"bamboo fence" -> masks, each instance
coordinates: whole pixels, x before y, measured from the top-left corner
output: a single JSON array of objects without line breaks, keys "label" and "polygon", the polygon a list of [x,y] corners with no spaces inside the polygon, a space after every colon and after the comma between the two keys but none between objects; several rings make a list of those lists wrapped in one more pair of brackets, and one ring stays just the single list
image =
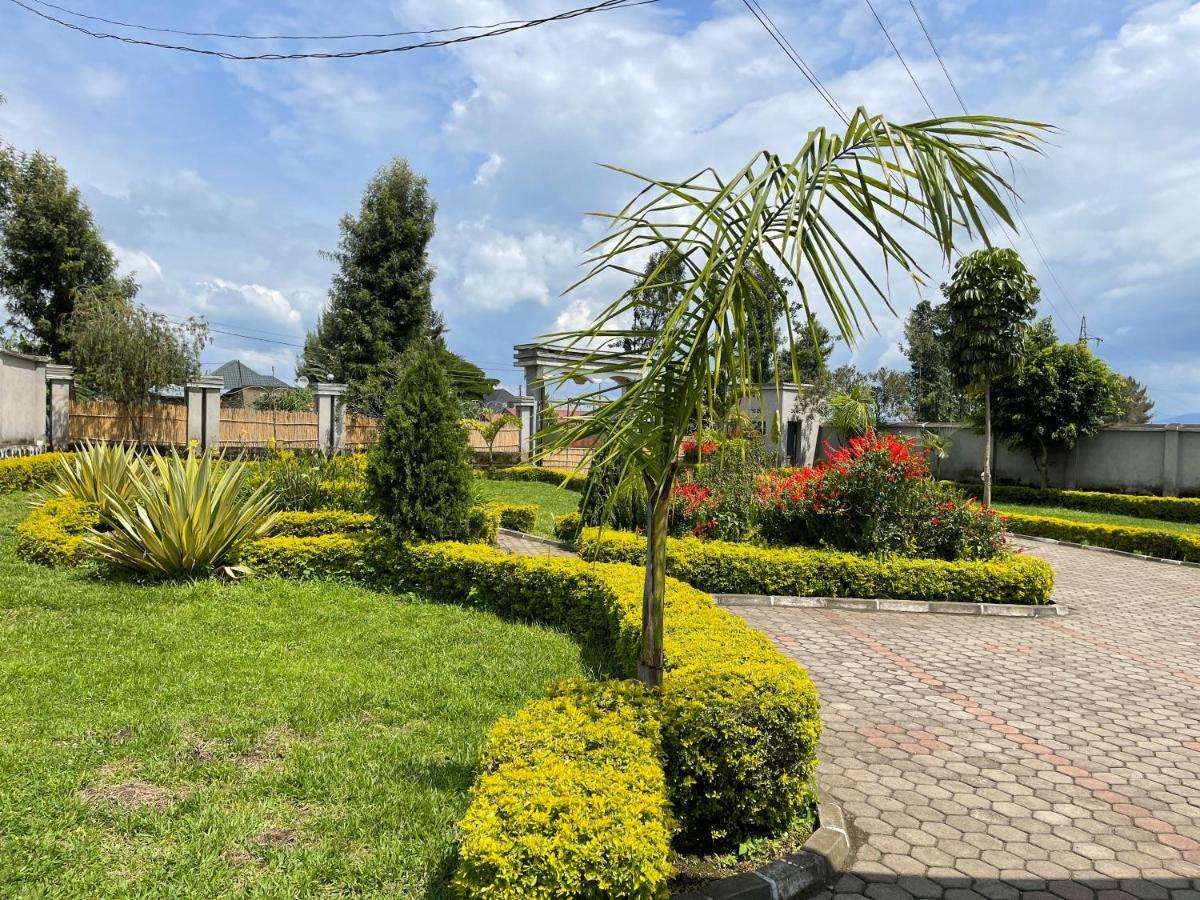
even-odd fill
[{"label": "bamboo fence", "polygon": [[157,446],[178,446],[187,444],[187,419],[186,406],[179,404],[163,404],[151,405],[142,409],[104,400],[72,400],[69,409],[68,433],[71,441],[133,442],[138,440],[136,425],[140,414],[143,429],[142,442]]},{"label": "bamboo fence", "polygon": [[222,445],[238,447],[261,447],[273,445],[278,449],[308,449],[318,447],[318,419],[315,411],[294,412],[223,407],[220,412],[220,427],[219,440]]}]

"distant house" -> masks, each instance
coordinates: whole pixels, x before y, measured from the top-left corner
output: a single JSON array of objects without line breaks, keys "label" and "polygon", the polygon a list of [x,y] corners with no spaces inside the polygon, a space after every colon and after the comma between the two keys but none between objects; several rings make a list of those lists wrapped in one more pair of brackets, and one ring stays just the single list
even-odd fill
[{"label": "distant house", "polygon": [[295,385],[291,385],[272,375],[264,375],[255,371],[237,359],[226,362],[211,373],[224,379],[221,397],[222,406],[241,408],[252,408],[256,400],[268,393],[293,389]]},{"label": "distant house", "polygon": [[514,413],[516,396],[509,391],[503,388],[497,388],[490,394],[483,399],[482,404],[486,409],[493,413]]}]

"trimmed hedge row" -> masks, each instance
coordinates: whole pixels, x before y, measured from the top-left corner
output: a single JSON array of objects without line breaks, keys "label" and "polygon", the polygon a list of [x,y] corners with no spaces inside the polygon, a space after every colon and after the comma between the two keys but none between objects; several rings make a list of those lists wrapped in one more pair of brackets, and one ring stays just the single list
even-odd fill
[{"label": "trimmed hedge row", "polygon": [[1032,536],[1044,537],[1181,561],[1200,562],[1200,536],[1152,529],[1076,522],[1055,517],[1005,514],[1006,523],[1011,531]]},{"label": "trimmed hedge row", "polygon": [[358,532],[374,528],[375,517],[368,513],[360,513],[338,508],[313,511],[289,511],[278,513],[271,534],[277,536],[311,537],[336,533]]},{"label": "trimmed hedge row", "polygon": [[[853,597],[1039,605],[1049,603],[1054,576],[1048,564],[1032,557],[1010,554],[993,561],[948,561],[897,557],[878,559],[840,552],[802,548],[764,548],[746,544],[669,538],[667,544],[668,574],[707,592],[799,596]],[[581,554],[587,559],[636,563],[645,560],[645,538],[631,533],[585,528],[580,539]]]},{"label": "trimmed hedge row", "polygon": [[479,477],[496,480],[533,481],[561,486],[573,491],[582,492],[586,483],[586,474],[578,472],[540,466],[524,465],[491,470],[483,474]]},{"label": "trimmed hedge row", "polygon": [[[1038,506],[1055,506],[1085,511],[1159,520],[1200,524],[1200,498],[1167,497],[1151,495],[1134,495],[1104,492],[1049,489],[993,484],[993,502]],[[981,487],[977,484],[959,484],[961,488],[976,498],[980,497]]]},{"label": "trimmed hedge row", "polygon": [[15,528],[16,550],[19,557],[28,561],[50,566],[76,566],[93,555],[83,539],[88,531],[100,523],[100,514],[96,507],[69,496],[59,496],[34,507],[27,518]]},{"label": "trimmed hedge row", "polygon": [[0,494],[29,490],[53,479],[57,473],[58,460],[75,455],[55,452],[30,456],[9,458],[0,460]]},{"label": "trimmed hedge row", "polygon": [[579,538],[583,526],[582,515],[576,511],[554,517],[554,536],[560,540],[569,543],[575,543]]},{"label": "trimmed hedge row", "polygon": [[528,533],[533,531],[536,526],[540,508],[534,504],[516,504],[499,501],[492,501],[485,504],[485,506],[498,512],[501,526],[507,528]]}]

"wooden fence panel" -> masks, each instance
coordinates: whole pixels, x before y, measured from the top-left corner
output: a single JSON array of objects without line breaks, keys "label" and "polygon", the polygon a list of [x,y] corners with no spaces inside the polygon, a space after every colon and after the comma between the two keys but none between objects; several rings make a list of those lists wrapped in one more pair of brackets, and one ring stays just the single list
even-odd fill
[{"label": "wooden fence panel", "polygon": [[318,447],[318,419],[315,411],[292,412],[223,407],[220,412],[220,444],[232,447],[267,447],[273,437],[277,449],[308,449]]},{"label": "wooden fence panel", "polygon": [[94,401],[72,400],[69,409],[68,435],[71,441],[131,442],[137,440],[137,417],[141,417],[144,442],[151,445],[164,446],[180,446],[187,444],[187,419],[186,406],[179,404],[161,404],[148,406],[143,410],[110,401],[98,400]]},{"label": "wooden fence panel", "polygon": [[577,469],[581,472],[587,472],[590,467],[591,448],[573,446],[548,455],[542,459],[542,465],[547,467],[573,471]]},{"label": "wooden fence panel", "polygon": [[380,423],[379,419],[367,416],[347,414],[344,436],[344,444],[349,449],[363,449],[373,446],[377,438],[377,434]]},{"label": "wooden fence panel", "polygon": [[[520,428],[516,425],[505,425],[497,435],[492,448],[495,454],[512,454],[520,452]],[[487,454],[487,444],[482,435],[474,428],[469,428],[468,433],[469,446],[474,450]]]}]

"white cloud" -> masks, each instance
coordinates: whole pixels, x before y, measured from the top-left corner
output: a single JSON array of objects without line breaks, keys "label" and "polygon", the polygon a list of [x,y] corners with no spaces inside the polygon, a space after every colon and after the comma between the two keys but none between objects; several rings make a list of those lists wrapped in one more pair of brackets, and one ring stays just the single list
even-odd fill
[{"label": "white cloud", "polygon": [[496,153],[490,153],[485,161],[477,169],[473,184],[479,186],[487,185],[500,169],[504,162],[503,157]]},{"label": "white cloud", "polygon": [[211,312],[238,318],[241,322],[246,322],[247,306],[251,315],[249,319],[250,323],[260,323],[268,327],[288,326],[291,331],[298,332],[303,324],[302,316],[285,294],[281,291],[258,284],[237,284],[218,277],[198,284],[193,296],[201,312]]},{"label": "white cloud", "polygon": [[118,270],[121,275],[133,275],[139,283],[144,284],[150,281],[163,281],[163,271],[160,263],[146,251],[130,249],[110,241],[107,244],[118,262]]},{"label": "white cloud", "polygon": [[80,74],[80,83],[85,94],[94,100],[101,102],[114,100],[125,94],[129,83],[125,77],[115,70],[103,67],[84,67]]}]

